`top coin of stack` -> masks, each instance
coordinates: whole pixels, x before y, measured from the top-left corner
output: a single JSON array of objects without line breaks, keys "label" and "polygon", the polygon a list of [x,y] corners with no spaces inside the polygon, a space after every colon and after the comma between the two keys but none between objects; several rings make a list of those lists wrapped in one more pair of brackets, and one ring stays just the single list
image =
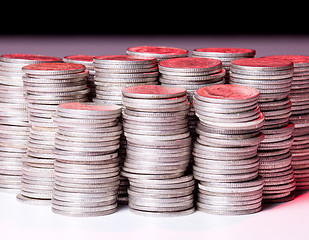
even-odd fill
[{"label": "top coin of stack", "polygon": [[20,189],[22,170],[22,156],[26,151],[26,147],[29,130],[28,125],[28,118],[26,110],[26,103],[24,97],[23,81],[22,76],[22,67],[29,64],[47,62],[61,62],[61,58],[46,56],[27,54],[5,54],[0,56],[0,132],[1,136],[0,145],[0,189],[15,189],[12,191],[17,191]]},{"label": "top coin of stack", "polygon": [[96,56],[90,55],[69,55],[71,56],[66,56],[63,58],[63,62],[81,64],[85,66],[89,73],[87,79],[87,85],[90,90],[88,97],[90,101],[96,96],[95,91],[94,77],[95,73],[93,65],[93,58]]},{"label": "top coin of stack", "polygon": [[96,97],[94,101],[99,102],[104,102],[112,104],[122,105],[122,90],[126,87],[140,85],[144,85],[157,84],[158,70],[157,72],[156,60],[155,58],[123,55],[109,55],[105,56],[99,56],[95,57],[93,61],[95,70],[95,77],[94,79],[96,87]]},{"label": "top coin of stack", "polygon": [[158,46],[139,46],[135,47],[131,47],[127,49],[127,53],[128,55],[132,55],[148,57],[152,57],[156,58],[158,62],[160,62],[167,59],[173,58],[188,57],[189,51],[184,49],[172,47]]},{"label": "top coin of stack", "polygon": [[226,77],[225,77],[228,83],[229,77],[229,73],[231,61],[242,58],[252,58],[256,55],[256,51],[252,49],[240,48],[220,47],[218,48],[198,48],[193,50],[192,58],[193,57],[199,57],[218,59],[222,61],[222,65],[223,67],[226,71]]}]

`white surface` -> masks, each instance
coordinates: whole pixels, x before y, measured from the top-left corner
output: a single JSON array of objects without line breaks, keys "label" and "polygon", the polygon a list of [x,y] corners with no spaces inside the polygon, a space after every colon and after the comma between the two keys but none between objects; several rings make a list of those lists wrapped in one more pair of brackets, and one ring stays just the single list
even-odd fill
[{"label": "white surface", "polygon": [[17,201],[14,194],[0,193],[0,240],[13,239],[72,239],[76,240],[83,239],[91,240],[100,239],[144,239],[148,240],[153,239],[159,240],[166,239],[192,239],[196,240],[201,239],[235,239],[240,240],[244,239],[248,240],[263,239],[308,239],[309,213],[309,192],[303,192],[292,201],[284,203],[267,205],[261,212],[252,215],[234,216],[221,216],[208,214],[197,211],[193,214],[187,216],[166,218],[154,218],[135,215],[129,211],[128,206],[121,206],[117,212],[106,216],[86,218],[78,218],[62,216],[52,212],[50,206],[36,206],[24,204]]}]

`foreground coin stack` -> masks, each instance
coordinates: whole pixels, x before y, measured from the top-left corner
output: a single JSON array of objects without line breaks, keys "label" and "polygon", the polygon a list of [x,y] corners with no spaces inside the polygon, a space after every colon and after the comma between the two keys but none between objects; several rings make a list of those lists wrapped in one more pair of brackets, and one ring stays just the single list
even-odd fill
[{"label": "foreground coin stack", "polygon": [[185,49],[177,48],[173,47],[157,46],[139,46],[135,47],[132,47],[128,48],[126,53],[129,55],[145,57],[151,57],[156,58],[158,62],[173,58],[177,58],[188,57],[189,53],[189,51]]},{"label": "foreground coin stack", "polygon": [[295,188],[295,181],[293,171],[291,164],[291,155],[290,148],[293,142],[292,133],[295,125],[289,122],[289,118],[291,114],[291,103],[288,96],[291,89],[293,70],[293,63],[287,60],[260,58],[252,58],[250,59],[242,59],[236,60],[231,63],[231,82],[237,84],[242,84],[248,86],[254,87],[260,91],[259,105],[265,117],[265,123],[262,130],[266,138],[259,144],[258,155],[260,158],[260,175],[264,177],[265,181],[263,196],[263,201],[285,201],[293,199],[294,195],[289,195]]},{"label": "foreground coin stack", "polygon": [[124,133],[126,137],[127,143],[126,160],[121,174],[129,178],[130,183],[129,192],[129,207],[133,212],[145,215],[166,216],[175,216],[187,214],[194,212],[194,202],[193,198],[194,182],[190,176],[184,177],[190,160],[191,150],[191,139],[188,127],[188,121],[187,117],[189,106],[185,88],[175,88],[152,85],[146,85],[142,86],[128,87],[123,90],[123,103],[124,107],[123,118]]},{"label": "foreground coin stack", "polygon": [[294,64],[294,68],[292,85],[291,90],[289,96],[291,100],[291,113],[290,119],[294,124],[293,136],[294,140],[290,149],[292,154],[292,164],[294,172],[294,176],[296,181],[296,189],[300,190],[304,190],[309,189],[309,153],[308,149],[309,143],[309,78],[309,56],[295,55],[279,55],[277,56],[270,56],[264,58],[271,59],[282,59],[292,61]]},{"label": "foreground coin stack", "polygon": [[66,56],[63,58],[63,62],[81,64],[85,66],[89,73],[87,79],[87,85],[90,90],[89,95],[88,93],[88,98],[91,102],[96,96],[96,94],[94,80],[95,73],[93,65],[93,58],[96,56],[90,55],[69,55],[71,56]]},{"label": "foreground coin stack", "polygon": [[23,82],[22,77],[22,67],[29,64],[44,62],[61,62],[60,58],[46,56],[27,54],[5,54],[0,57],[0,109],[0,132],[1,136],[0,141],[0,190],[18,192],[21,186],[22,166],[22,156],[26,153],[29,128],[28,118],[26,108],[26,102],[24,98]]},{"label": "foreground coin stack", "polygon": [[222,65],[225,70],[226,70],[226,74],[225,78],[227,83],[229,82],[229,75],[230,65],[231,61],[238,59],[245,58],[252,58],[256,55],[256,51],[252,49],[240,48],[231,48],[221,47],[219,48],[198,48],[193,50],[192,57],[201,57],[217,59],[221,61],[222,61]]},{"label": "foreground coin stack", "polygon": [[87,101],[87,96],[89,89],[87,88],[86,79],[88,72],[83,65],[71,63],[41,63],[28,65],[22,68],[25,75],[23,77],[25,97],[27,104],[27,110],[29,118],[30,132],[27,145],[27,152],[23,157],[24,163],[22,173],[22,182],[21,191],[17,198],[25,203],[42,204],[49,204],[52,196],[53,178],[53,171],[55,156],[53,151],[54,147],[54,137],[57,126],[53,123],[52,116],[57,108],[58,104],[75,101]]},{"label": "foreground coin stack", "polygon": [[119,183],[120,183],[118,150],[120,145],[120,136],[122,132],[121,126],[118,122],[118,118],[121,114],[121,107],[114,105],[95,105],[91,103],[79,103],[70,103],[60,104],[54,117],[54,121],[57,126],[57,130],[55,138],[55,155],[54,174],[55,178],[53,190],[52,205],[53,212],[64,215],[75,216],[99,216],[114,213],[117,209],[117,202]]},{"label": "foreground coin stack", "polygon": [[215,214],[234,215],[254,213],[260,211],[262,207],[262,193],[264,181],[261,177],[258,177],[259,165],[259,159],[257,155],[258,146],[265,137],[260,131],[264,123],[264,115],[261,113],[257,104],[259,93],[256,89],[249,87],[237,85],[227,85],[214,85],[201,88],[197,90],[194,96],[194,105],[196,113],[200,121],[197,128],[198,137],[194,145],[193,151],[194,159],[193,172],[194,178],[198,180],[198,197],[197,206],[198,210]]}]

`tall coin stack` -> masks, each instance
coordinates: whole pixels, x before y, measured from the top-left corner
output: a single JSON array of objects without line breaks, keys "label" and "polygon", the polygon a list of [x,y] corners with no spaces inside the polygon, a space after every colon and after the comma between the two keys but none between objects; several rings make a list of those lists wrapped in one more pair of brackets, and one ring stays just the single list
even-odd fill
[{"label": "tall coin stack", "polygon": [[264,116],[260,111],[257,102],[259,93],[256,89],[244,86],[223,84],[225,85],[214,85],[201,88],[197,90],[194,96],[194,107],[199,120],[197,131],[199,135],[194,145],[193,152],[194,157],[193,174],[195,179],[199,181],[198,186],[198,197],[197,206],[198,210],[214,214],[235,215],[254,213],[261,210],[262,196],[263,186],[264,182],[263,178],[258,176],[259,164],[259,159],[257,155],[258,144],[263,140],[264,136],[260,131],[264,123]]},{"label": "tall coin stack", "polygon": [[264,58],[271,59],[283,59],[291,61],[294,63],[294,68],[292,85],[291,90],[289,96],[291,100],[291,112],[290,121],[294,122],[295,128],[293,134],[294,141],[293,141],[291,149],[292,157],[292,164],[294,172],[294,176],[296,181],[296,189],[300,190],[304,190],[309,189],[309,153],[308,149],[309,143],[309,84],[309,56],[295,55],[278,55],[276,56],[269,56]]},{"label": "tall coin stack", "polygon": [[139,46],[135,47],[132,47],[128,48],[126,53],[129,55],[139,56],[144,57],[151,57],[156,58],[158,62],[173,58],[177,58],[188,57],[189,53],[189,51],[188,50],[179,48],[162,46]]},{"label": "tall coin stack", "polygon": [[5,54],[0,57],[0,128],[1,139],[0,142],[0,189],[8,191],[18,192],[21,186],[22,166],[22,156],[26,153],[29,130],[29,126],[23,87],[22,72],[22,67],[29,64],[44,62],[61,62],[60,58],[46,56],[27,54]]},{"label": "tall coin stack", "polygon": [[193,197],[194,183],[192,176],[184,176],[190,160],[191,150],[191,139],[188,127],[188,121],[187,117],[189,106],[185,89],[176,87],[174,88],[155,85],[146,85],[142,86],[128,87],[123,90],[123,103],[124,107],[123,118],[124,133],[126,137],[127,143],[126,160],[121,174],[129,178],[130,183],[129,192],[129,204],[131,211],[140,214],[147,215],[174,216],[188,214],[194,212],[194,201]]},{"label": "tall coin stack", "polygon": [[252,49],[240,48],[236,48],[220,47],[218,48],[198,48],[193,50],[192,57],[201,57],[217,59],[221,61],[222,61],[222,65],[225,70],[226,70],[226,74],[225,78],[227,83],[229,82],[229,74],[231,61],[238,59],[245,58],[252,58],[256,55],[256,51]]},{"label": "tall coin stack", "polygon": [[293,171],[291,164],[291,155],[290,148],[293,142],[292,133],[295,125],[289,122],[289,118],[291,114],[291,103],[288,96],[291,90],[293,70],[293,62],[286,60],[282,60],[262,58],[243,59],[235,60],[231,63],[230,82],[236,84],[242,84],[248,86],[254,87],[260,91],[259,105],[265,116],[265,123],[262,130],[266,138],[259,144],[258,155],[260,158],[260,175],[264,177],[265,183],[263,193],[263,200],[268,201],[286,201],[292,199],[294,195],[289,195],[295,188],[295,181]]},{"label": "tall coin stack", "polygon": [[57,111],[53,119],[57,127],[55,139],[55,152],[56,160],[54,166],[54,172],[55,178],[53,190],[52,209],[55,213],[72,216],[99,216],[114,213],[117,209],[117,204],[118,190],[120,181],[119,170],[119,159],[117,151],[120,145],[120,136],[122,132],[121,126],[118,122],[118,118],[121,114],[121,107],[114,105],[95,105],[91,103],[81,103],[76,102],[60,104],[57,108]]},{"label": "tall coin stack", "polygon": [[[105,56],[98,56],[94,58],[95,75],[96,97],[93,102],[115,104],[122,106],[122,90],[127,87],[141,85],[158,84],[158,77],[157,62],[155,58],[139,56],[115,55],[109,55]],[[123,175],[121,178],[121,184],[119,190],[119,203],[128,203],[128,197],[127,190],[129,182]],[[125,157],[126,143],[124,135],[122,135],[120,148],[119,151],[121,160],[120,165],[122,168]],[[121,118],[119,122],[123,122]]]},{"label": "tall coin stack", "polygon": [[94,80],[95,73],[93,65],[93,58],[96,56],[90,55],[69,55],[71,56],[66,56],[63,58],[63,62],[67,62],[72,63],[81,64],[85,66],[89,73],[87,79],[87,85],[90,90],[88,97],[88,98],[91,102],[96,96]]},{"label": "tall coin stack", "polygon": [[24,163],[22,173],[22,182],[21,191],[17,198],[25,203],[42,204],[49,204],[52,196],[53,180],[53,170],[55,157],[54,152],[54,138],[56,129],[56,125],[53,123],[52,116],[56,110],[58,105],[66,102],[87,101],[87,97],[89,90],[86,83],[86,79],[88,72],[83,65],[71,63],[42,63],[27,65],[22,68],[24,74],[23,78],[25,94],[25,98],[27,103],[27,110],[29,118],[30,130],[27,146],[27,152],[23,157]]},{"label": "tall coin stack", "polygon": [[222,68],[222,64],[220,60],[213,59],[207,58],[191,58],[188,57],[184,58],[178,58],[170,59],[163,61],[158,64],[159,68],[159,71],[161,75],[159,79],[162,86],[177,87],[182,87],[187,89],[187,93],[190,104],[189,119],[189,127],[192,137],[193,142],[195,138],[195,130],[197,122],[197,118],[195,115],[194,108],[192,104],[193,99],[193,95],[196,90],[204,86],[216,84],[220,84],[224,83],[225,70]]}]

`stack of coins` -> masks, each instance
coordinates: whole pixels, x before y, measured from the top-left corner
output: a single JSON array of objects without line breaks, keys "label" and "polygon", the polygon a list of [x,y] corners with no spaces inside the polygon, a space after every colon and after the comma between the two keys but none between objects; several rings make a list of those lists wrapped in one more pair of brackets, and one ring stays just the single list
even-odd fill
[{"label": "stack of coins", "polygon": [[71,63],[41,63],[28,65],[22,68],[25,75],[23,77],[25,94],[25,98],[27,103],[27,111],[29,116],[30,132],[27,145],[27,154],[23,157],[24,163],[23,170],[21,191],[17,198],[26,203],[45,204],[49,204],[52,196],[53,176],[53,169],[55,156],[53,151],[54,145],[54,137],[57,126],[53,123],[52,116],[57,108],[58,104],[77,101],[87,101],[87,96],[89,89],[87,88],[86,79],[88,72],[83,65]]},{"label": "stack of coins", "polygon": [[220,47],[218,48],[198,48],[193,50],[193,51],[192,57],[201,57],[218,59],[223,62],[222,63],[223,68],[226,70],[226,74],[225,78],[227,83],[229,82],[229,75],[230,65],[231,61],[238,59],[245,58],[252,58],[256,55],[256,51],[252,49],[240,48]]},{"label": "stack of coins", "polygon": [[160,80],[162,86],[177,87],[184,87],[187,91],[188,98],[190,103],[189,120],[189,128],[191,133],[192,139],[194,142],[196,133],[195,130],[198,119],[195,115],[194,108],[192,103],[193,99],[193,95],[196,90],[204,86],[216,84],[220,84],[224,83],[224,79],[225,71],[222,67],[221,61],[219,60],[207,58],[188,58],[178,58],[170,59],[163,61],[159,63],[159,72],[161,73]]},{"label": "stack of coins", "polygon": [[90,90],[89,95],[88,93],[88,98],[91,102],[96,96],[94,80],[95,73],[93,65],[93,58],[96,56],[92,55],[69,55],[71,56],[66,56],[63,58],[63,62],[67,62],[72,63],[81,64],[85,66],[89,73],[87,79],[87,85]]},{"label": "stack of coins", "polygon": [[254,87],[260,91],[259,105],[265,116],[265,123],[262,130],[266,138],[259,144],[258,155],[260,158],[260,174],[265,178],[265,183],[263,193],[263,200],[268,201],[284,201],[293,199],[293,195],[289,195],[295,188],[295,181],[291,164],[291,155],[290,148],[293,142],[292,133],[295,126],[288,121],[291,114],[291,103],[288,96],[291,89],[293,70],[293,63],[287,60],[260,58],[246,58],[232,61],[230,74],[232,83]]},{"label": "stack of coins", "polygon": [[296,181],[296,189],[303,190],[309,189],[309,153],[308,149],[309,143],[309,103],[308,105],[309,97],[309,56],[295,55],[278,55],[276,56],[269,56],[264,58],[271,59],[283,59],[291,61],[294,63],[294,68],[292,85],[291,90],[289,96],[291,100],[291,112],[290,121],[294,122],[295,128],[293,134],[294,141],[290,149],[292,154],[292,164],[294,172],[294,176]]},{"label": "stack of coins", "polygon": [[114,105],[95,105],[92,103],[81,103],[76,102],[61,104],[57,107],[57,111],[53,119],[57,126],[57,130],[55,138],[55,152],[56,160],[54,166],[54,172],[55,178],[53,190],[52,207],[53,212],[64,215],[75,216],[97,216],[110,214],[116,211],[117,207],[118,188],[120,183],[119,168],[119,159],[117,151],[120,145],[120,136],[122,132],[121,126],[118,122],[118,118],[121,114],[121,107]]},{"label": "stack of coins", "polygon": [[189,51],[185,49],[177,48],[173,47],[157,46],[138,46],[136,47],[131,47],[127,49],[127,54],[130,55],[147,57],[151,57],[156,58],[158,62],[169,59],[173,58],[177,58],[188,57],[189,53]]},{"label": "stack of coins", "polygon": [[[192,198],[194,182],[190,182],[189,189],[183,189],[181,185],[172,190],[173,181],[184,185],[188,178],[183,178],[190,160],[191,150],[191,139],[188,127],[188,121],[187,117],[189,106],[185,88],[175,88],[152,85],[130,87],[123,89],[123,103],[124,107],[123,118],[124,133],[127,141],[127,150],[122,175],[127,176],[130,182],[129,195],[129,205],[132,210],[141,214],[166,215],[171,216],[175,215],[193,213],[193,198]],[[157,196],[157,201],[149,203],[149,196],[160,192]],[[138,201],[136,196],[144,195]],[[166,179],[174,179],[171,183]],[[131,188],[131,181],[133,184]]]},{"label": "stack of coins", "polygon": [[[122,90],[127,87],[140,85],[153,84],[158,84],[158,77],[157,62],[155,58],[123,55],[109,55],[105,56],[99,56],[94,58],[96,92],[95,102],[100,102],[112,104],[116,104],[122,106]],[[121,176],[121,182],[119,190],[119,203],[128,203],[128,198],[127,190],[129,182],[124,176]],[[125,159],[126,145],[126,141],[124,135],[122,135],[119,152],[121,160],[120,164],[121,168]],[[123,122],[121,118],[119,122]]]},{"label": "stack of coins", "polygon": [[28,54],[6,54],[0,56],[0,96],[0,132],[1,136],[0,145],[0,189],[3,190],[16,193],[20,190],[22,171],[22,155],[25,154],[27,146],[26,147],[29,130],[28,118],[26,108],[26,103],[24,99],[24,95],[22,75],[22,67],[29,64],[44,62],[60,62],[61,58]]},{"label": "stack of coins", "polygon": [[263,140],[264,136],[260,131],[264,123],[264,116],[260,111],[257,102],[259,93],[256,89],[249,87],[237,85],[214,85],[201,88],[197,90],[194,96],[194,105],[196,113],[200,121],[197,129],[198,137],[195,142],[193,150],[194,160],[193,170],[194,178],[199,180],[198,191],[198,199],[197,206],[199,210],[212,213],[221,214],[244,214],[257,212],[261,210],[261,193],[263,186],[263,181],[258,179],[259,161],[257,154],[258,145]]},{"label": "stack of coins", "polygon": [[93,59],[93,61],[95,72],[95,77],[94,79],[96,87],[96,98],[93,100],[96,102],[103,102],[113,104],[122,105],[122,90],[126,87],[140,85],[146,85],[157,84],[158,71],[155,58],[148,58],[131,56],[123,55],[109,55],[105,56],[98,56]]}]

